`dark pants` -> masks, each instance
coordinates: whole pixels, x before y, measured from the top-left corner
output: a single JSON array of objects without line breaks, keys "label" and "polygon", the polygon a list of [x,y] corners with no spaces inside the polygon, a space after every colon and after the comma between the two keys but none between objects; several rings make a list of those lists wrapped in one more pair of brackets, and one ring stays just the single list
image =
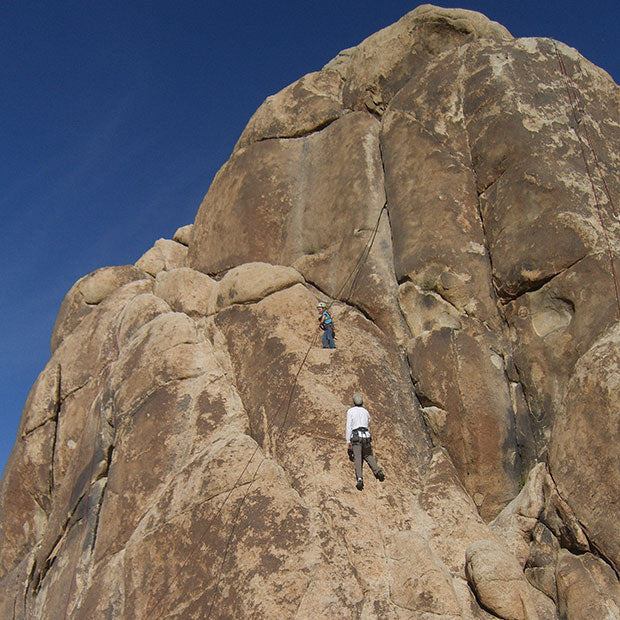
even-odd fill
[{"label": "dark pants", "polygon": [[322,335],[322,340],[323,348],[335,348],[334,336],[334,332],[331,324],[327,324],[324,331]]},{"label": "dark pants", "polygon": [[360,439],[356,440],[352,440],[352,446],[354,457],[355,472],[356,478],[362,478],[362,460],[365,460],[375,475],[380,471],[380,469],[373,455],[370,439]]}]

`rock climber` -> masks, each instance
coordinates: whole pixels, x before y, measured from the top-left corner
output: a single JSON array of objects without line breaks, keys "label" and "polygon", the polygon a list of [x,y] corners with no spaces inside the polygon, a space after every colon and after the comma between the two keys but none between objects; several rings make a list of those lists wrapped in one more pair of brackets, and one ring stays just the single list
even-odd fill
[{"label": "rock climber", "polygon": [[363,407],[363,397],[356,392],[353,396],[354,406],[347,410],[346,431],[346,435],[347,449],[350,459],[354,461],[356,481],[356,488],[361,491],[363,488],[362,459],[366,461],[376,478],[381,482],[385,481],[385,476],[374,457],[371,444],[371,436],[369,430],[370,415],[367,409]]},{"label": "rock climber", "polygon": [[319,302],[317,306],[319,313],[319,326],[324,332],[322,336],[322,340],[323,348],[328,348],[332,349],[336,348],[334,340],[335,336],[333,321],[327,310],[327,304],[324,302]]}]

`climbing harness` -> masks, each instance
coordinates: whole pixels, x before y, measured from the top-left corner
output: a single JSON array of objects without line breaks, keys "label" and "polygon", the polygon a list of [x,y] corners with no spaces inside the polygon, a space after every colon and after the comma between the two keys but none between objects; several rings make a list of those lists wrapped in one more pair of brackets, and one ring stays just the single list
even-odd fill
[{"label": "climbing harness", "polygon": [[361,443],[365,440],[370,440],[371,438],[368,428],[364,427],[358,427],[351,432],[351,443]]}]

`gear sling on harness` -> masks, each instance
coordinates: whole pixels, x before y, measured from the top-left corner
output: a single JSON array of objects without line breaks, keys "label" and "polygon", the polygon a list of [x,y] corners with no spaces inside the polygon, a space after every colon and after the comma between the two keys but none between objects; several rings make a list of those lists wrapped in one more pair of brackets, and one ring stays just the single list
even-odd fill
[{"label": "gear sling on harness", "polygon": [[363,441],[369,442],[371,438],[368,428],[364,427],[358,427],[351,432],[351,443],[366,443]]}]

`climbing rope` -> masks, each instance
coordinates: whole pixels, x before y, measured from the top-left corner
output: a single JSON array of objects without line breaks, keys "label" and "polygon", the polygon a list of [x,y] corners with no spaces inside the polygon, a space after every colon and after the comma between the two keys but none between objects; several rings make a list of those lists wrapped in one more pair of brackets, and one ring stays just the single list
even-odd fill
[{"label": "climbing rope", "polygon": [[[614,262],[614,258],[608,231],[603,216],[598,194],[586,153],[586,146],[578,128],[581,120],[578,114],[579,107],[583,111],[585,108],[577,93],[577,89],[572,87],[575,92],[575,97],[571,89],[571,79],[555,42],[554,47],[560,70],[564,77],[566,89],[574,122],[574,130],[577,136],[587,175],[591,185],[598,217],[603,232],[610,264],[610,270],[614,286],[617,308],[617,318],[620,318],[620,288]],[[603,174],[601,167],[586,126],[584,125],[588,146],[592,154],[595,164],[600,176],[613,214],[617,217],[615,206]]]},{"label": "climbing rope", "polygon": [[375,225],[371,235],[361,254],[352,270],[332,301],[328,304],[328,308],[335,303],[335,299],[341,299],[341,296],[349,281],[353,276],[353,280],[348,294],[346,299],[351,299],[353,293],[358,281],[361,270],[368,257],[375,240],[378,230],[383,212],[387,210],[387,198],[380,211]]},{"label": "climbing rope", "polygon": [[[168,585],[166,593],[159,597],[153,606],[147,609],[147,617],[157,611],[167,594],[179,577],[196,551],[202,543],[210,530],[212,524],[222,511],[224,506],[238,486],[260,447],[258,442],[250,457],[213,517],[209,520],[198,539]],[[207,619],[210,617],[221,580],[222,571],[233,539],[240,512],[263,463],[268,457],[263,456],[254,473],[231,521],[232,527],[225,546],[217,576],[215,588],[210,601]],[[309,345],[295,375],[287,398],[282,400],[265,433],[265,437],[267,437],[278,418],[285,402],[286,406],[284,418],[276,437],[279,439],[285,429],[294,393],[299,376],[315,343],[318,333],[318,326],[310,340]],[[351,297],[360,272],[368,257],[375,240],[383,211],[387,209],[387,200],[380,210],[375,227],[369,240],[366,244],[354,266],[333,300],[326,306],[330,308],[341,295],[349,281],[353,276],[353,282],[349,293]],[[160,609],[157,619],[161,617],[163,610]]]},{"label": "climbing rope", "polygon": [[[216,594],[218,592],[224,565],[228,554],[228,550],[233,539],[241,509],[257,476],[259,470],[262,464],[268,457],[264,456],[256,469],[253,477],[242,499],[232,520],[232,527],[223,554],[218,573],[218,577],[213,595],[211,596],[211,600],[206,618],[210,618]],[[288,398],[284,419],[278,433],[276,435],[276,439],[280,438],[285,428],[295,388],[297,384],[298,378],[310,352],[314,346],[318,331],[315,331],[308,348],[294,378]],[[279,414],[280,406],[269,427],[266,436],[270,431]],[[258,443],[253,454],[253,457],[258,449]]]}]

